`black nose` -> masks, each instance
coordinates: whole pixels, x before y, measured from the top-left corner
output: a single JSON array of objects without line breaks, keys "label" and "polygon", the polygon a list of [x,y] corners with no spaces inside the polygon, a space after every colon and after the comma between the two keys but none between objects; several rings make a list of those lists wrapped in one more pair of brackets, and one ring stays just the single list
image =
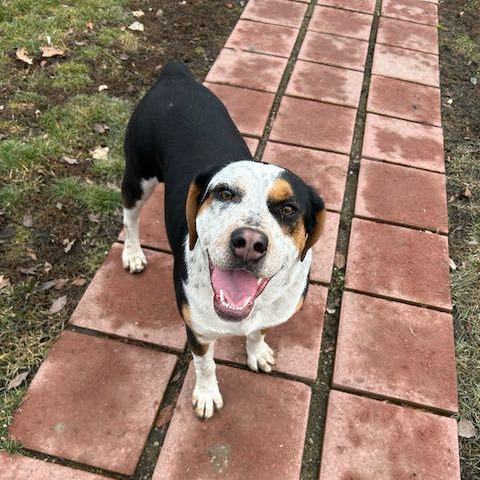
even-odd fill
[{"label": "black nose", "polygon": [[255,262],[265,255],[268,245],[268,239],[266,235],[258,230],[247,228],[240,228],[233,231],[231,235],[230,244],[231,249],[234,255],[242,259],[246,262]]}]

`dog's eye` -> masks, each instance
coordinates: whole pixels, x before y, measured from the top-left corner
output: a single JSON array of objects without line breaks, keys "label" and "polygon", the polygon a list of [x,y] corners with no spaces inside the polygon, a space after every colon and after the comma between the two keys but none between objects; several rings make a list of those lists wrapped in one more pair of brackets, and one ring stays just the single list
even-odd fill
[{"label": "dog's eye", "polygon": [[216,193],[218,198],[225,201],[229,201],[233,199],[234,195],[234,193],[230,190],[227,188],[222,188],[216,191]]},{"label": "dog's eye", "polygon": [[286,216],[291,216],[297,212],[297,209],[295,205],[291,204],[287,204],[282,207],[282,214]]}]

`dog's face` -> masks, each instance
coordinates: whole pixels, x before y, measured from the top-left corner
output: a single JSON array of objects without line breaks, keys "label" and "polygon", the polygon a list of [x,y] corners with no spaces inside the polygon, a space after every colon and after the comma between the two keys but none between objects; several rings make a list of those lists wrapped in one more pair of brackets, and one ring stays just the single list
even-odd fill
[{"label": "dog's face", "polygon": [[211,281],[214,292],[214,306],[218,315],[225,319],[238,321],[246,318],[252,310],[256,299],[274,276],[281,270],[287,269],[297,262],[302,261],[306,253],[320,236],[324,217],[324,203],[313,189],[292,173],[277,166],[251,161],[241,161],[207,171],[197,177],[190,187],[186,207],[190,246],[204,249],[209,256]]}]

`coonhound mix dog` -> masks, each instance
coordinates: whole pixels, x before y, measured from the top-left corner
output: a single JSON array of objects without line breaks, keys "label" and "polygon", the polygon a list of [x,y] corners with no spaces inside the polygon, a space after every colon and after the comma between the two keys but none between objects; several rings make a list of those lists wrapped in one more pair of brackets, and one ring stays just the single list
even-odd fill
[{"label": "coonhound mix dog", "polygon": [[222,102],[210,91],[194,79],[185,65],[172,61],[164,67],[157,81],[137,106],[128,124],[125,143],[126,166],[122,187],[124,214],[125,239],[122,259],[124,268],[133,273],[142,271],[147,263],[139,242],[139,213],[158,182],[165,182],[165,217],[167,233],[174,257],[174,281],[178,308],[184,320],[195,366],[196,382],[193,394],[193,405],[197,416],[206,420],[224,405],[216,378],[214,358],[214,341],[222,336],[245,336],[248,365],[252,370],[270,372],[275,362],[274,353],[265,340],[265,330],[286,322],[301,306],[307,291],[312,255],[311,247],[318,240],[324,223],[325,209],[323,200],[312,188],[290,171],[274,165],[255,161]]}]

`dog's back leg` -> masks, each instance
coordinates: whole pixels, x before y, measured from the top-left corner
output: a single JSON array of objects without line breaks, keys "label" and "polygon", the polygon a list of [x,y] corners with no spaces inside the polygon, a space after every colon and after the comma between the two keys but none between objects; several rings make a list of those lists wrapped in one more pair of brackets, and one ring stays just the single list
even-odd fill
[{"label": "dog's back leg", "polygon": [[154,176],[150,178],[141,178],[131,173],[127,167],[122,184],[123,214],[123,221],[125,236],[122,258],[123,267],[133,273],[141,272],[148,263],[140,245],[139,232],[139,220],[141,209],[151,195],[158,182],[158,178]]}]

